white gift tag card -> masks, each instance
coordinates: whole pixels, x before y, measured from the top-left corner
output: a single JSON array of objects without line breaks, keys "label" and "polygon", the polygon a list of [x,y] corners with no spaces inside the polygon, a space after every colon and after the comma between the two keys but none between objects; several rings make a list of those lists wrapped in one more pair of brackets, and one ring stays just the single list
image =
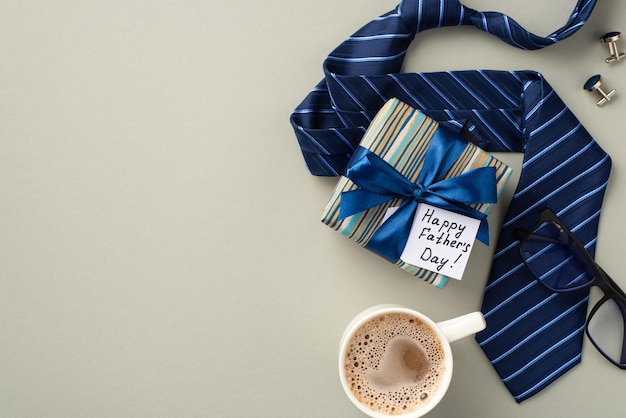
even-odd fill
[{"label": "white gift tag card", "polygon": [[402,261],[461,281],[480,225],[480,220],[426,204],[419,203],[407,243],[401,256]]}]

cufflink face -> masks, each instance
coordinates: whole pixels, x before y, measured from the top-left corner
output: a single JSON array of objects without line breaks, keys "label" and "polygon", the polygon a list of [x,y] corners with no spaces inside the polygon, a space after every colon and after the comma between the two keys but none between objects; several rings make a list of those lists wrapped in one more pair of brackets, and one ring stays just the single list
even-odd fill
[{"label": "cufflink face", "polygon": [[600,74],[597,74],[590,77],[586,82],[583,87],[586,90],[591,92],[595,91],[600,94],[601,98],[597,103],[598,106],[601,106],[610,101],[612,97],[616,94],[616,90],[614,89],[606,93],[601,87],[602,83],[602,78]]},{"label": "cufflink face", "polygon": [[611,63],[620,60],[626,56],[626,53],[620,53],[618,49],[617,44],[621,37],[621,33],[615,31],[613,32],[609,32],[600,37],[600,41],[604,44],[608,45],[609,49],[610,56],[604,60],[607,63]]}]

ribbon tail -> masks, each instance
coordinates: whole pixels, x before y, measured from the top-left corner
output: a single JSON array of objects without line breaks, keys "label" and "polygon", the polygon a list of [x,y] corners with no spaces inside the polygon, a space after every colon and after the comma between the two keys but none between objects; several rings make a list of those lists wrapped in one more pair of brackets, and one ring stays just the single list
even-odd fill
[{"label": "ribbon tail", "polygon": [[486,218],[482,218],[477,235],[477,239],[482,242],[486,245],[489,246],[490,240],[489,232],[488,223]]},{"label": "ribbon tail", "polygon": [[383,223],[374,234],[365,247],[383,257],[392,263],[396,263],[399,259],[406,245],[418,204],[416,201],[406,201],[400,205],[396,212]]}]

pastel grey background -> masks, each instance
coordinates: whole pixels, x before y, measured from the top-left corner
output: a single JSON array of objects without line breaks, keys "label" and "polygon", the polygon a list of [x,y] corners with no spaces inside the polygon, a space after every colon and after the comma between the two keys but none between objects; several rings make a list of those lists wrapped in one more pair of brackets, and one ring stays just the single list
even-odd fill
[{"label": "pastel grey background", "polygon": [[[162,0],[86,1],[0,0],[0,417],[361,417],[341,391],[336,368],[339,337],[351,318],[369,305],[388,302],[405,304],[441,321],[479,308],[493,249],[477,242],[464,279],[437,291],[320,224],[319,218],[337,179],[311,177],[305,168],[287,117],[322,76],[322,60],[332,49],[364,23],[396,6],[395,0],[237,1]],[[604,32],[626,30],[626,1],[600,0],[588,24],[572,37],[543,51],[522,51],[468,26],[431,31],[419,35],[407,56],[406,71],[466,69],[531,69],[540,71],[614,161],[601,221],[596,260],[626,289],[624,246],[626,90],[626,62],[604,64],[608,49],[597,40]],[[626,373],[609,364],[585,341],[582,363],[538,396],[517,405],[473,339],[454,342],[455,371],[448,395],[429,417],[624,417]],[[502,10],[536,33],[546,35],[564,23],[576,0],[468,0],[464,3],[480,10]],[[601,72],[607,87],[617,89],[615,100],[601,109],[582,87],[588,76]],[[488,218],[493,241],[516,182],[515,177]],[[498,154],[519,173],[520,155]]]}]

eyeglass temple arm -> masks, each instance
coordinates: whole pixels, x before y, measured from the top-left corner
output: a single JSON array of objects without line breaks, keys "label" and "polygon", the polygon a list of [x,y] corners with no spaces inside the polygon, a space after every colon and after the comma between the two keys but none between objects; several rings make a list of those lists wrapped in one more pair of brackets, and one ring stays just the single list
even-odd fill
[{"label": "eyeglass temple arm", "polygon": [[[625,302],[626,304],[626,294],[609,275],[596,263],[596,266],[599,270],[605,277],[607,281],[611,285],[612,289],[622,296],[625,300],[624,304]],[[626,312],[623,312],[623,313],[626,318]],[[625,334],[625,339],[626,337],[626,332]]]},{"label": "eyeglass temple arm", "polygon": [[[626,301],[621,303],[617,303],[618,308],[621,312],[624,319],[623,324],[624,328],[623,333],[623,338],[621,355],[620,360],[620,368],[626,369]],[[619,287],[615,286],[617,291],[622,294],[624,293]],[[608,280],[613,284],[614,284],[613,280],[607,275]]]},{"label": "eyeglass temple arm", "polygon": [[[616,291],[624,297],[624,301],[622,303],[618,303],[618,308],[619,308],[624,319],[624,325],[623,336],[622,349],[620,361],[621,365],[621,368],[626,368],[626,308],[626,296],[621,288],[615,284],[615,283],[607,274],[607,278],[614,287]],[[605,275],[606,273],[603,271]]]},{"label": "eyeglass temple arm", "polygon": [[595,264],[600,273],[604,275],[606,280],[609,284],[613,291],[617,292],[623,299],[620,304],[618,301],[617,305],[624,319],[624,323],[623,338],[621,355],[620,360],[621,368],[626,368],[624,365],[626,365],[626,294],[615,282],[594,260]]}]

